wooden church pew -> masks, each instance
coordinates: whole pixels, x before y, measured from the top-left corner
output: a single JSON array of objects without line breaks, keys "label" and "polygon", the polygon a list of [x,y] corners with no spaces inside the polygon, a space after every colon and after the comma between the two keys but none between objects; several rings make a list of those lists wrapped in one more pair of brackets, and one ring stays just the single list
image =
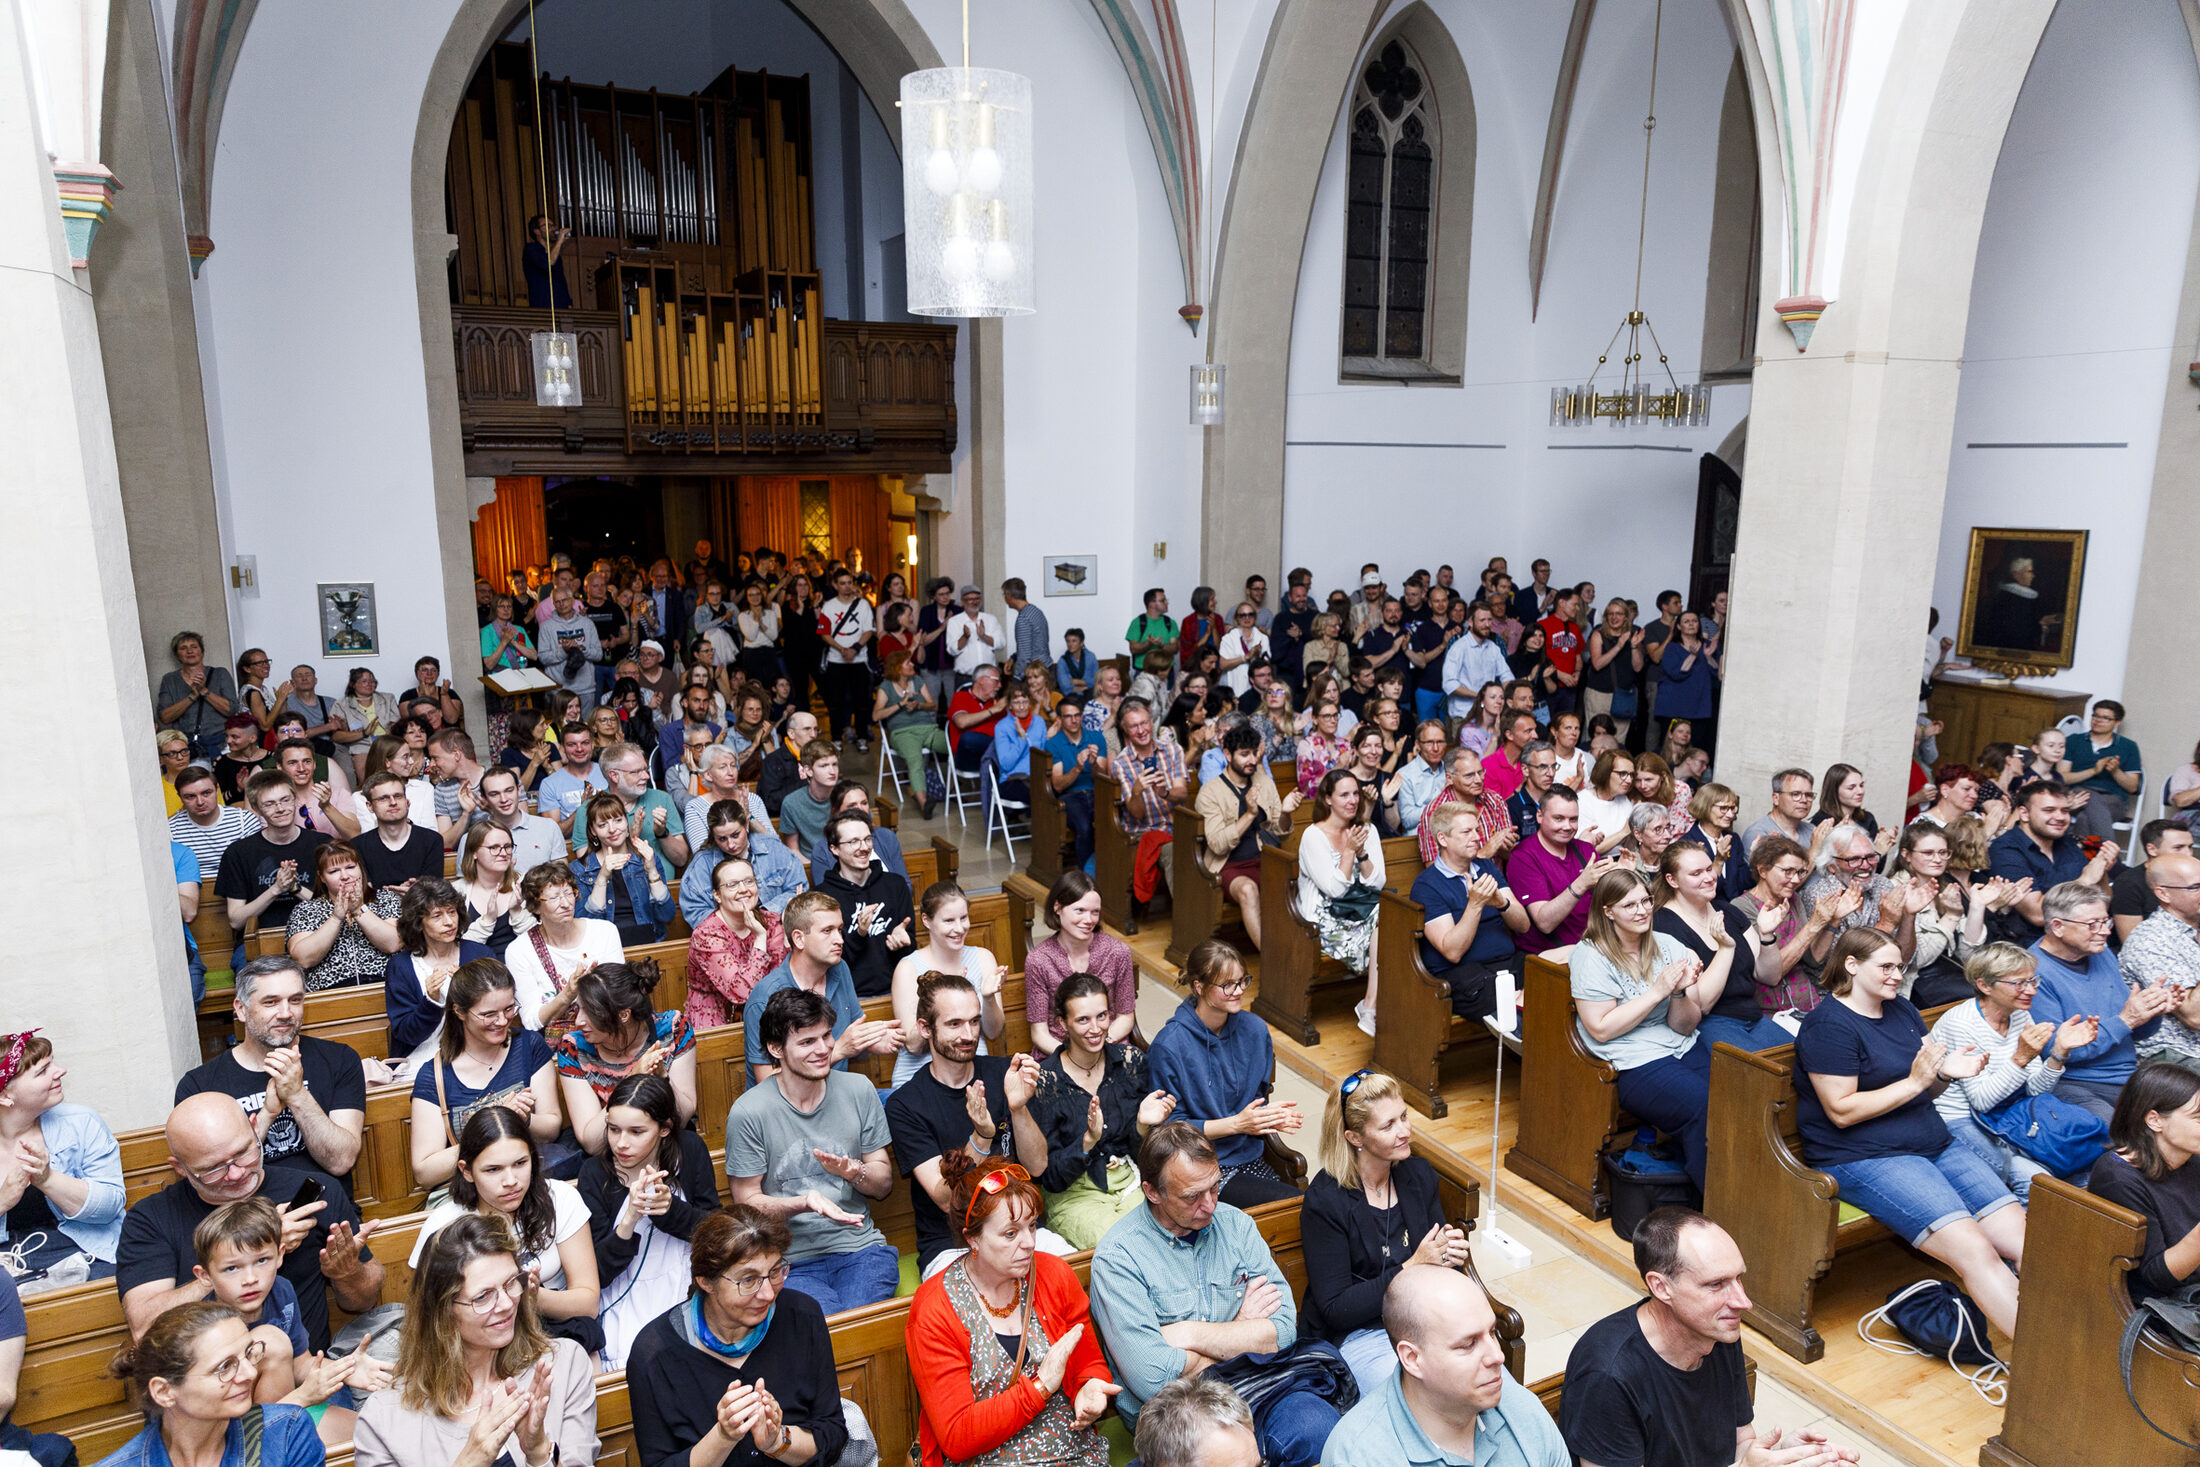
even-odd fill
[{"label": "wooden church pew", "polygon": [[[1750,1261],[1751,1323],[1793,1357],[1809,1363],[1822,1357],[1825,1343],[1812,1324],[1817,1281],[1831,1268],[1837,1253],[1891,1238],[1889,1231],[1863,1211],[1840,1203],[1838,1182],[1802,1161],[1797,1142],[1794,1053],[1792,1044],[1753,1054],[1722,1043],[1713,1048],[1707,1132],[1706,1215],[1724,1226]],[[1929,1026],[1945,1008],[1937,1008],[1924,1015]]]},{"label": "wooden church pew", "polygon": [[[1199,858],[1204,846],[1204,822],[1192,805],[1180,803],[1174,807],[1175,822],[1170,857],[1172,932],[1165,959],[1181,967],[1193,947],[1210,937],[1227,935],[1246,952],[1253,948],[1242,928],[1237,906],[1223,893],[1215,876],[1203,868]],[[1302,802],[1287,818],[1293,831],[1311,822],[1311,805]],[[1280,793],[1290,788],[1288,774],[1278,786]],[[1280,770],[1292,767],[1280,760],[1271,769]],[[1291,831],[1282,832],[1287,840]]]},{"label": "wooden church pew", "polygon": [[1060,796],[1051,786],[1052,759],[1045,751],[1034,749],[1031,755],[1029,780],[1030,794],[1030,827],[1029,856],[1023,873],[1042,890],[1049,889],[1062,873],[1069,858],[1069,828]]},{"label": "wooden church pew", "polygon": [[[2140,1215],[2060,1180],[2043,1176],[2033,1181],[2027,1213],[2023,1296],[2009,1361],[2008,1395],[2000,1431],[1980,1449],[1981,1467],[2060,1467],[2064,1464],[2113,1463],[2120,1467],[2187,1467],[2195,1455],[2149,1429],[2127,1397],[2119,1365],[2119,1344],[2131,1311],[2126,1279],[2145,1251],[2146,1225]],[[2173,1347],[2151,1331],[2138,1340],[2132,1363],[2132,1388],[2149,1418],[2189,1441],[2200,1441],[2200,1357]]]},{"label": "wooden church pew", "polygon": [[1454,1048],[1495,1043],[1484,1024],[1460,1019],[1452,1009],[1450,982],[1427,972],[1418,941],[1426,917],[1422,907],[1393,887],[1383,894],[1377,939],[1380,979],[1377,995],[1377,1020],[1373,1060],[1375,1067],[1395,1076],[1409,1105],[1434,1119],[1446,1116],[1449,1106],[1440,1093],[1439,1074],[1441,1055]]},{"label": "wooden church pew", "polygon": [[1138,840],[1124,829],[1122,810],[1122,785],[1106,769],[1095,771],[1094,880],[1102,902],[1102,921],[1125,935],[1134,935],[1140,930],[1132,909],[1132,883],[1135,869]]},{"label": "wooden church pew", "polygon": [[[1263,941],[1258,989],[1251,1008],[1280,1031],[1308,1047],[1322,1042],[1311,1017],[1314,989],[1364,985],[1364,975],[1355,974],[1322,953],[1317,928],[1301,914],[1298,902],[1299,843],[1306,827],[1301,823],[1283,843],[1262,850],[1261,919]],[[1382,841],[1386,889],[1409,890],[1420,869],[1418,845],[1413,837],[1396,837]]]},{"label": "wooden church pew", "polygon": [[1553,1194],[1593,1220],[1609,1215],[1609,1198],[1601,1160],[1613,1141],[1630,1133],[1637,1124],[1618,1104],[1615,1069],[1591,1054],[1583,1043],[1575,1017],[1567,967],[1538,954],[1525,960],[1523,983],[1521,1090],[1515,1146],[1506,1153],[1505,1166]]}]

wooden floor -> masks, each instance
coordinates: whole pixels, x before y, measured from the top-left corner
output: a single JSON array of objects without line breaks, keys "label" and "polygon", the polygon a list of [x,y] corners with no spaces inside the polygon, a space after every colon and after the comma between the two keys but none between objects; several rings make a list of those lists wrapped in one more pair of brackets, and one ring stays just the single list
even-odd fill
[{"label": "wooden floor", "polygon": [[[1902,1285],[1945,1270],[1891,1241],[1843,1257],[1818,1288],[1818,1327],[1827,1344],[1823,1360],[1804,1366],[1752,1332],[1745,1343],[1772,1389],[1760,1392],[1760,1423],[1816,1425],[1832,1438],[1865,1448],[1866,1463],[1896,1462],[1973,1467],[1985,1440],[1999,1430],[2002,1415],[1944,1363],[1876,1351],[1859,1339],[1856,1322]],[[1546,1311],[1543,1328],[1549,1344],[1564,1344],[1575,1330],[1641,1292],[1629,1251],[1604,1222],[1593,1223],[1553,1196],[1505,1170],[1497,1179],[1498,1225],[1512,1231],[1518,1218],[1536,1235],[1554,1239],[1578,1261],[1603,1275],[1598,1286],[1567,1285],[1568,1293],[1600,1301],[1586,1317],[1542,1296],[1545,1269],[1519,1281],[1526,1295],[1509,1292],[1501,1270],[1487,1268],[1496,1291],[1530,1317],[1531,1360],[1536,1357],[1536,1311]],[[1446,1057],[1442,1092],[1450,1110],[1442,1120],[1414,1116],[1415,1131],[1446,1147],[1485,1183],[1484,1216],[1488,1220],[1493,1108],[1498,1114],[1501,1149],[1513,1142],[1518,1094],[1516,1056],[1506,1055],[1502,1105],[1493,1105],[1495,1049],[1493,1044]],[[1371,1062],[1373,1041],[1355,1026],[1350,1010],[1355,993],[1337,988],[1315,1010],[1322,1043],[1309,1048],[1275,1032],[1278,1063],[1320,1093]],[[1180,994],[1178,969],[1164,958],[1171,932],[1165,916],[1128,938],[1150,988],[1164,985]],[[1300,1149],[1311,1153],[1319,1144],[1302,1135]],[[1561,1269],[1552,1271],[1562,1286],[1570,1276]]]}]

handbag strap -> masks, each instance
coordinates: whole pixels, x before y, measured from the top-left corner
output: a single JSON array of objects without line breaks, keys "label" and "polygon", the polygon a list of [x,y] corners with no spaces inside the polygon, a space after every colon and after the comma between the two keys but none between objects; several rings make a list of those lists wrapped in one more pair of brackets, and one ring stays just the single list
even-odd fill
[{"label": "handbag strap", "polygon": [[434,1075],[439,1110],[441,1114],[448,1144],[454,1146],[458,1145],[456,1136],[452,1126],[445,1085],[444,1062],[439,1055],[430,1059],[431,1069]]},{"label": "handbag strap", "polygon": [[244,1453],[244,1467],[261,1467],[264,1424],[264,1411],[261,1405],[255,1403],[242,1418]]},{"label": "handbag strap", "polygon": [[2144,1423],[2157,1434],[2187,1449],[2200,1449],[2200,1443],[2188,1441],[2163,1428],[2148,1415],[2137,1397],[2133,1376],[2133,1366],[2138,1340],[2153,1312],[2150,1301],[2136,1305],[2127,1323],[2119,1346],[2119,1369],[2127,1398]]}]

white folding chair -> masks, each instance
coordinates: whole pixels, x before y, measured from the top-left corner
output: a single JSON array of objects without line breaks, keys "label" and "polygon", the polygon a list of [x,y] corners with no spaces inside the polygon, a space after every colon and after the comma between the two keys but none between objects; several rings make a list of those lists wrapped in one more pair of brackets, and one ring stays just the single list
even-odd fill
[{"label": "white folding chair", "polygon": [[891,743],[883,735],[879,741],[879,758],[878,771],[874,781],[874,792],[883,796],[887,784],[891,782],[897,802],[901,800],[904,793],[899,760],[894,753]]},{"label": "white folding chair", "polygon": [[963,770],[951,756],[944,761],[943,773],[945,777],[947,803],[953,810],[960,825],[967,826],[967,808],[970,803],[981,803],[985,786],[983,772]]},{"label": "white folding chair", "polygon": [[1021,812],[1023,833],[1030,838],[1029,803],[1006,799],[998,781],[996,764],[989,758],[980,770],[984,784],[983,799],[986,809],[986,850],[989,855],[991,839],[997,830],[1003,838],[1012,864],[1015,858],[1014,836],[1009,819],[1009,811]]}]

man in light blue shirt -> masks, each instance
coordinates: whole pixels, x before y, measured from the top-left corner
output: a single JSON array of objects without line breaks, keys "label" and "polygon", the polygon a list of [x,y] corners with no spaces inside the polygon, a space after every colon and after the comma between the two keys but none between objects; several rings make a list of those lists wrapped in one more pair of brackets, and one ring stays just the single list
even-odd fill
[{"label": "man in light blue shirt", "polygon": [[[1092,1257],[1090,1310],[1121,1388],[1116,1407],[1133,1429],[1142,1404],[1171,1381],[1237,1356],[1289,1349],[1296,1339],[1296,1311],[1289,1287],[1255,1222],[1244,1212],[1219,1200],[1223,1175],[1211,1144],[1197,1126],[1175,1120],[1154,1128],[1140,1150],[1139,1165],[1146,1203],[1113,1224]],[[1316,1462],[1340,1416],[1326,1398],[1310,1392],[1292,1392],[1265,1406],[1258,1434],[1265,1459],[1290,1463]]]},{"label": "man in light blue shirt", "polygon": [[751,840],[752,822],[740,803],[731,799],[715,801],[709,809],[709,839],[698,847],[680,882],[680,909],[691,930],[701,924],[716,907],[713,879],[717,866],[727,859],[747,860],[758,878],[760,906],[776,915],[783,914],[787,904],[809,886],[803,871],[783,842],[773,837]]},{"label": "man in light blue shirt", "polygon": [[1427,806],[1446,785],[1444,762],[1449,743],[1448,733],[1442,720],[1430,720],[1419,725],[1416,731],[1416,757],[1407,762],[1400,776],[1398,799],[1400,828],[1409,832],[1418,829],[1420,819]]},{"label": "man in light blue shirt", "polygon": [[1363,1396],[1330,1437],[1321,1457],[1322,1467],[1567,1467],[1572,1458],[1559,1430],[1536,1396],[1507,1375],[1494,1312],[1482,1287],[1458,1270],[1410,1264],[1395,1276],[1385,1293],[1383,1318],[1399,1363],[1382,1387]]},{"label": "man in light blue shirt", "polygon": [[1506,683],[1512,676],[1503,641],[1494,636],[1494,617],[1486,603],[1476,601],[1470,610],[1468,634],[1457,639],[1446,654],[1442,668],[1442,686],[1447,696],[1447,711],[1452,719],[1461,720],[1471,716],[1480,689],[1489,682]]},{"label": "man in light blue shirt", "polygon": [[[823,996],[834,1010],[832,1068],[844,1071],[853,1055],[869,1052],[892,1053],[901,1049],[901,1029],[894,1019],[866,1020],[847,965],[842,959],[841,909],[832,896],[811,890],[790,901],[782,921],[790,952],[783,962],[755,984],[745,1000],[744,1014],[761,1016],[773,993],[793,986]],[[747,1023],[745,1037],[746,1057],[753,1085],[777,1073],[779,1065],[763,1044],[760,1023]]]},{"label": "man in light blue shirt", "polygon": [[537,792],[538,811],[544,816],[556,822],[561,834],[571,837],[581,808],[592,795],[608,791],[608,783],[595,759],[594,735],[583,724],[568,724],[560,731],[559,742],[563,762],[541,780]]}]

